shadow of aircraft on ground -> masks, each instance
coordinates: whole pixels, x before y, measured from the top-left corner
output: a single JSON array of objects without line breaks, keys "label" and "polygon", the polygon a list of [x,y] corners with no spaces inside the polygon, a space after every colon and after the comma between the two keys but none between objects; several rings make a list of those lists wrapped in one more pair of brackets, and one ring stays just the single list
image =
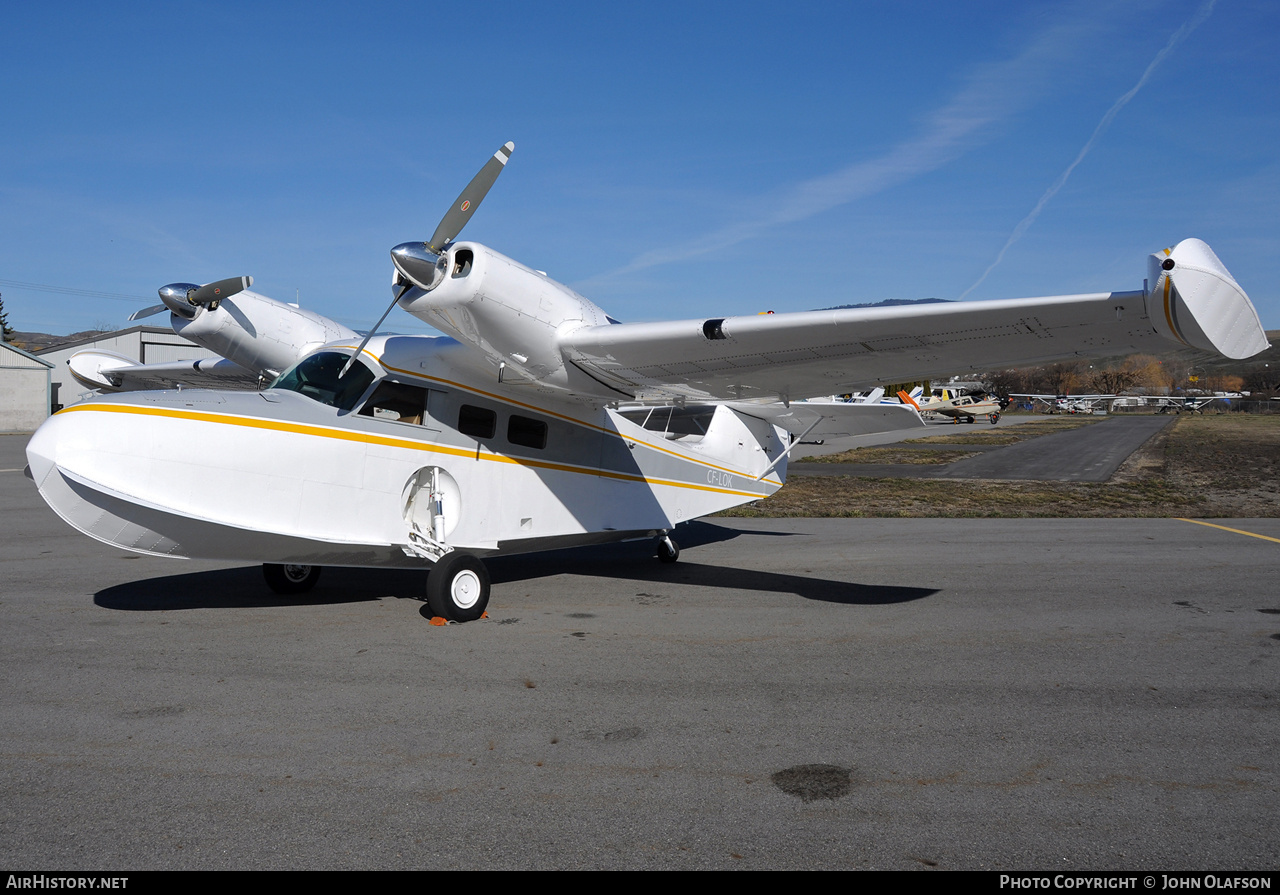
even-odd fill
[{"label": "shadow of aircraft on ground", "polygon": [[[485,562],[495,586],[564,574],[662,584],[793,594],[806,600],[853,605],[881,605],[919,600],[936,593],[937,589],[876,585],[683,561],[668,565],[655,559],[652,539],[491,558]],[[354,603],[391,597],[418,600],[424,599],[426,575],[422,570],[326,568],[314,591],[296,596],[276,595],[267,588],[258,565],[235,568],[158,577],[108,587],[94,595],[96,606],[124,611],[168,611],[205,608],[247,608]],[[694,521],[678,529],[679,542],[685,550],[745,536],[773,538],[804,537],[796,532],[740,531],[711,523]]]}]

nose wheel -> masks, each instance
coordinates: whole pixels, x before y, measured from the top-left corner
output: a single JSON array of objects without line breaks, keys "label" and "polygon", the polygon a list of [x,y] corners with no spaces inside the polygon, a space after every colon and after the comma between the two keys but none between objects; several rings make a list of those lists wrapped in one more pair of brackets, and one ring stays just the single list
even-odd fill
[{"label": "nose wheel", "polygon": [[426,589],[428,606],[434,615],[458,622],[472,621],[481,618],[484,614],[490,594],[490,579],[484,564],[475,556],[454,551],[444,554],[429,571]]},{"label": "nose wheel", "polygon": [[657,540],[656,549],[657,556],[662,563],[675,563],[679,557],[680,551],[678,544],[668,535],[664,535]]}]

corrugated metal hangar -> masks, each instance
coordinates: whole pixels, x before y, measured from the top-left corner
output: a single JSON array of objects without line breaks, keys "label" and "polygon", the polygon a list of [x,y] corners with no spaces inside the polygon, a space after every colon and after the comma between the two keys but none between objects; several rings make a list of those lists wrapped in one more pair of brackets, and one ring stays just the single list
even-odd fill
[{"label": "corrugated metal hangar", "polygon": [[67,360],[75,353],[89,349],[103,349],[146,363],[215,358],[216,354],[187,340],[165,327],[140,325],[67,343],[32,354],[0,341],[0,432],[33,431],[52,412],[77,402],[90,393],[72,377],[67,367]]},{"label": "corrugated metal hangar", "polygon": [[49,414],[51,390],[51,363],[1,340],[0,341],[0,433],[31,431],[37,428]]}]

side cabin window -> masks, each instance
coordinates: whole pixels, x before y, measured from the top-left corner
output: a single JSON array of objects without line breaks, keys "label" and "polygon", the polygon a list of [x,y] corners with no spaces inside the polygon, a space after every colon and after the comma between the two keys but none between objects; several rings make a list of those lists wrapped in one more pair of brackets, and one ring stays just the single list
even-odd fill
[{"label": "side cabin window", "polygon": [[389,421],[423,425],[428,401],[428,389],[384,379],[378,386],[369,400],[360,411],[360,415]]},{"label": "side cabin window", "polygon": [[545,422],[514,414],[509,418],[507,430],[507,439],[511,444],[524,446],[540,450],[546,448],[548,426]]},{"label": "side cabin window", "polygon": [[716,408],[711,405],[695,405],[686,407],[668,406],[657,406],[649,408],[639,408],[620,411],[621,416],[649,431],[662,432],[670,441],[685,438],[695,439],[706,435]]},{"label": "side cabin window", "polygon": [[481,439],[492,439],[496,432],[496,413],[492,410],[471,405],[463,404],[460,408],[457,428],[460,433]]}]

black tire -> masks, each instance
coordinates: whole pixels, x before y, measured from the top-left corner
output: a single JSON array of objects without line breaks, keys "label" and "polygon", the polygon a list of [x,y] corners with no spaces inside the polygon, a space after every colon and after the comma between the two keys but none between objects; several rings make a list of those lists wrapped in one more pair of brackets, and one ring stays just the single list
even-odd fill
[{"label": "black tire", "polygon": [[316,585],[323,568],[319,566],[292,564],[264,564],[262,568],[265,581],[272,591],[278,594],[298,594],[310,591]]},{"label": "black tire", "polygon": [[680,553],[679,545],[673,540],[669,538],[663,538],[658,540],[656,550],[657,556],[662,563],[673,563],[678,560]]},{"label": "black tire", "polygon": [[472,555],[455,551],[445,554],[429,571],[426,589],[428,605],[433,615],[459,622],[476,620],[483,616],[490,596],[490,578],[484,565],[480,559]]},{"label": "black tire", "polygon": [[989,417],[990,423],[993,425],[997,424],[1000,417],[1000,413],[992,413]]}]

